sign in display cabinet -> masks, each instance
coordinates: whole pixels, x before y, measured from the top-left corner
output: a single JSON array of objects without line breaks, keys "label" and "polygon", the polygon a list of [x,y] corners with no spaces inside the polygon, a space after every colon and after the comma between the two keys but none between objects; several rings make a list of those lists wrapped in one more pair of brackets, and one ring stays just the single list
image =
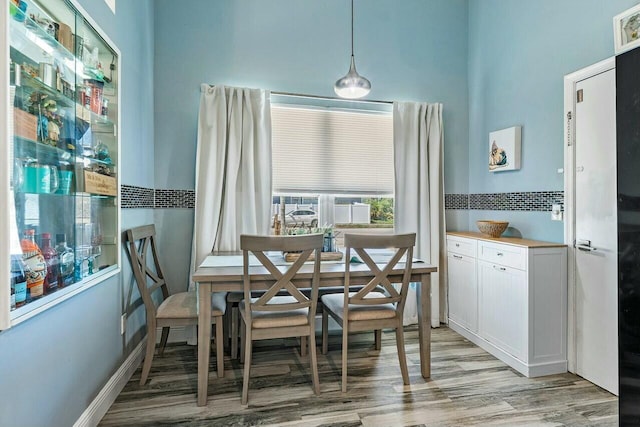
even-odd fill
[{"label": "sign in display cabinet", "polygon": [[0,283],[0,329],[5,329],[46,309],[117,273],[120,265],[119,208],[119,155],[120,151],[119,112],[119,52],[91,19],[73,0],[3,0],[0,15],[0,81],[3,87],[0,108],[1,153],[0,190],[3,208],[0,212],[0,277],[4,277]]}]

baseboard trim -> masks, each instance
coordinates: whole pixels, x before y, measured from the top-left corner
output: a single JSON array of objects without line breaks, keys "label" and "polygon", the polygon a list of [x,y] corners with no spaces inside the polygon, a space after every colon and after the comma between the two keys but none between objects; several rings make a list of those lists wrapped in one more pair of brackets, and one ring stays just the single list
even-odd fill
[{"label": "baseboard trim", "polygon": [[90,427],[97,426],[101,419],[107,412],[124,387],[137,369],[143,359],[146,342],[146,336],[134,349],[124,362],[113,375],[86,409],[74,424],[74,427]]},{"label": "baseboard trim", "polygon": [[449,318],[449,328],[453,330],[478,346],[529,378],[537,377],[567,372],[567,360],[559,360],[536,364],[527,364],[482,338],[476,335]]}]

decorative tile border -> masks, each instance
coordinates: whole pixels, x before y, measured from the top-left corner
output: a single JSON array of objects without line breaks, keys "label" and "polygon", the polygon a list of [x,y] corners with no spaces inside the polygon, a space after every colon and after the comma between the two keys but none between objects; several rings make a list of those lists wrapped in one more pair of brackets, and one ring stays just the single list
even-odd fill
[{"label": "decorative tile border", "polygon": [[539,192],[516,192],[506,193],[462,194],[445,194],[445,209],[497,210],[520,211],[551,211],[552,204],[564,204],[564,191],[543,191]]},{"label": "decorative tile border", "polygon": [[155,189],[155,202],[154,204],[155,208],[182,208],[193,209],[195,206],[195,190],[167,190]]},{"label": "decorative tile border", "polygon": [[121,208],[154,208],[154,190],[150,188],[138,187],[137,186],[121,185]]},{"label": "decorative tile border", "polygon": [[181,208],[193,209],[195,205],[195,190],[168,190],[156,189],[125,185],[121,185],[121,192],[122,197],[121,208]]},{"label": "decorative tile border", "polygon": [[[445,194],[445,210],[496,210],[519,211],[550,211],[553,204],[564,205],[564,191],[542,191],[537,192],[486,193],[466,194]],[[161,209],[174,208],[193,209],[195,205],[195,190],[181,190],[155,189],[126,185],[122,185],[121,189],[122,199],[121,208],[157,208]]]},{"label": "decorative tile border", "polygon": [[458,209],[465,210],[469,209],[469,194],[445,194],[445,209]]}]

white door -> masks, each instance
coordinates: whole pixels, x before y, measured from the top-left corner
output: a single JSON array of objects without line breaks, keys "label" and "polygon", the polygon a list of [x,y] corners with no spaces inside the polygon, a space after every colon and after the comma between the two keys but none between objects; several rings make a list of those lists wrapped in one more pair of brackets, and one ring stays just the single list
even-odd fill
[{"label": "white door", "polygon": [[575,125],[575,209],[575,310],[576,374],[613,393],[618,394],[617,281],[616,134],[615,69],[611,69],[576,83]]}]

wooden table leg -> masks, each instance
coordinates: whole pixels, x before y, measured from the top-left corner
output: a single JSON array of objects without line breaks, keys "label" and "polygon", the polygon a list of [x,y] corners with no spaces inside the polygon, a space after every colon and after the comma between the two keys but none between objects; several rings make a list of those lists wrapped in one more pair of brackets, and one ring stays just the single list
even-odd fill
[{"label": "wooden table leg", "polygon": [[430,378],[431,362],[431,281],[430,274],[421,274],[421,283],[417,290],[417,298],[419,302],[418,315],[419,337],[420,357],[421,371],[423,378]]},{"label": "wooden table leg", "polygon": [[197,406],[206,406],[207,402],[210,352],[211,324],[211,283],[198,283],[198,381]]}]

